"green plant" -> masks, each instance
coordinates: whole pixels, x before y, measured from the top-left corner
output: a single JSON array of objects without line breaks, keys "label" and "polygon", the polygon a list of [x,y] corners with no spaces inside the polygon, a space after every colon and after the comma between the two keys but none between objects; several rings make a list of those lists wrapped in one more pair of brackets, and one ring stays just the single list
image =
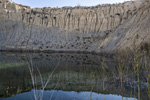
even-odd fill
[{"label": "green plant", "polygon": [[11,62],[13,63],[7,62],[0,62],[0,69],[9,68],[18,67],[26,65],[26,63],[22,62]]}]

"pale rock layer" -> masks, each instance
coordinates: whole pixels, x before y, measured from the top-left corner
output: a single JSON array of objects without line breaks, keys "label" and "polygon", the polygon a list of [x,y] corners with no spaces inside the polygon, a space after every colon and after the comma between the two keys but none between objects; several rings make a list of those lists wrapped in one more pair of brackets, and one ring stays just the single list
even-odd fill
[{"label": "pale rock layer", "polygon": [[0,0],[0,50],[23,50],[52,51],[50,50],[59,51],[72,51],[93,52],[97,52],[95,53],[102,52],[111,53],[119,50],[128,49],[132,49],[135,39],[136,41],[136,45],[139,46],[143,43],[148,43],[150,38],[150,1],[131,1],[120,4],[104,5],[100,5],[92,7],[82,7],[78,6],[76,7],[50,8],[31,8],[27,6],[19,5],[7,0]]}]

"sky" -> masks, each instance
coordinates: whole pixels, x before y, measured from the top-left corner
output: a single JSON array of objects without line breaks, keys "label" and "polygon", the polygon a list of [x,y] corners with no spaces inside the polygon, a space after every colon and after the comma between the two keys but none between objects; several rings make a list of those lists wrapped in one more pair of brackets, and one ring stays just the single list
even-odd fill
[{"label": "sky", "polygon": [[29,6],[32,8],[39,7],[58,7],[71,6],[73,7],[78,5],[83,6],[92,6],[100,4],[105,4],[120,3],[126,1],[131,1],[129,0],[9,0],[12,1],[16,3],[24,5]]}]

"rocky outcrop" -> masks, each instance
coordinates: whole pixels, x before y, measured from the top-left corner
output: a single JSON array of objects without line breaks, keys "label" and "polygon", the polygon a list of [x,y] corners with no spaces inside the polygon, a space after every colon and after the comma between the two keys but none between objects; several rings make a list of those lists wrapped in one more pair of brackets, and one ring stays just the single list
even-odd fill
[{"label": "rocky outcrop", "polygon": [[99,52],[115,52],[116,50],[127,49],[131,49],[134,41],[137,37],[137,45],[140,45],[142,43],[148,42],[150,37],[149,30],[150,14],[149,10],[150,6],[150,1],[134,1],[126,2],[121,4],[105,5],[100,5],[93,7],[79,7],[81,6],[74,7],[52,8],[31,8],[27,6],[19,5],[7,0],[0,0],[0,50],[34,50],[47,51],[51,50],[58,51],[76,51]]}]

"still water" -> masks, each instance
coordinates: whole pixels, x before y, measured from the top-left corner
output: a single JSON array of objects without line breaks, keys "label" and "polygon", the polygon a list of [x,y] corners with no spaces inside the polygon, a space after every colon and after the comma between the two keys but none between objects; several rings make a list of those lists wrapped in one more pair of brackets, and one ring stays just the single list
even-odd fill
[{"label": "still water", "polygon": [[[141,70],[140,77],[140,91],[138,91],[139,84],[137,84],[137,77],[131,68],[127,67],[122,70],[118,67],[117,60],[111,57],[107,57],[89,54],[63,53],[18,53],[4,52],[0,54],[0,100],[149,100],[148,95],[148,84],[145,80],[147,73],[143,73]],[[119,76],[123,75],[122,78]]]}]

